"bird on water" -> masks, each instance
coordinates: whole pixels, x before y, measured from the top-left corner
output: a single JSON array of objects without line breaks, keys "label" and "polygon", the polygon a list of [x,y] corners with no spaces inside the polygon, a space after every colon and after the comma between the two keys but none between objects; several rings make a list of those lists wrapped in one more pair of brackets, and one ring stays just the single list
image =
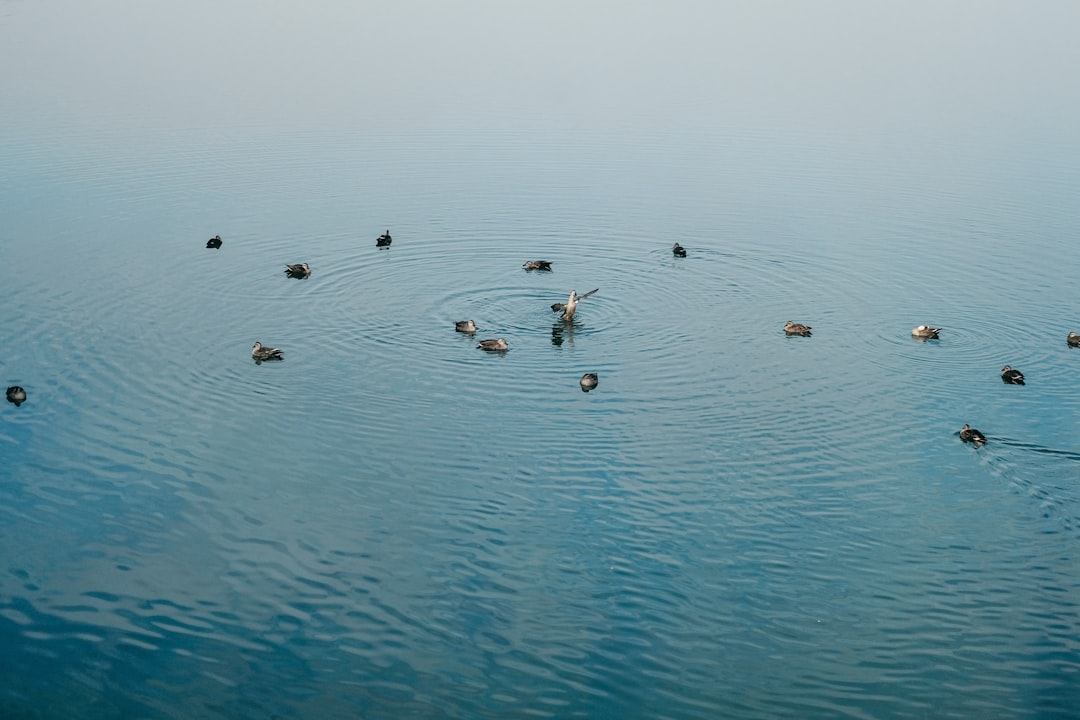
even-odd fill
[{"label": "bird on water", "polygon": [[598,384],[598,373],[585,373],[579,381],[581,388],[584,392],[588,392],[596,388]]},{"label": "bird on water", "polygon": [[544,271],[550,271],[552,263],[551,261],[542,260],[526,261],[522,267],[527,271],[537,270]]},{"label": "bird on water", "polygon": [[686,257],[687,253],[685,249],[676,241],[672,249],[674,255],[678,257]]},{"label": "bird on water", "polygon": [[502,338],[496,339],[488,339],[482,340],[478,343],[477,348],[487,351],[503,352],[507,350],[509,346],[506,340]]},{"label": "bird on water", "polygon": [[289,264],[285,266],[285,273],[289,278],[304,279],[310,277],[311,273],[311,269],[307,263],[301,263],[297,264]]},{"label": "bird on water", "polygon": [[1023,374],[1019,371],[1014,369],[1011,366],[1007,365],[1003,367],[1001,375],[1002,381],[1007,384],[1025,385],[1025,379]]},{"label": "bird on water", "polygon": [[960,439],[965,442],[969,442],[973,443],[977,446],[981,446],[987,442],[985,435],[977,429],[971,428],[969,424],[965,424],[959,432]]},{"label": "bird on water", "polygon": [[220,235],[216,235],[216,236],[208,240],[206,244],[206,249],[220,249],[222,246],[222,240]]},{"label": "bird on water", "polygon": [[6,399],[18,407],[27,400],[27,392],[20,386],[9,386],[6,391]]},{"label": "bird on water", "polygon": [[581,295],[577,295],[576,290],[571,291],[566,303],[556,303],[551,305],[552,312],[562,312],[562,320],[570,320],[574,316],[578,302],[598,292],[598,288]]},{"label": "bird on water", "polygon": [[378,237],[376,241],[376,247],[385,247],[391,245],[392,239],[388,228],[385,233]]},{"label": "bird on water", "polygon": [[279,360],[283,359],[283,353],[281,349],[263,346],[261,342],[256,341],[252,349],[252,356],[257,364],[269,360]]},{"label": "bird on water", "polygon": [[472,334],[476,332],[477,328],[473,320],[464,320],[455,322],[455,327],[456,331],[464,333]]},{"label": "bird on water", "polygon": [[810,336],[811,334],[812,327],[803,324],[795,323],[789,320],[784,326],[784,330],[787,335]]},{"label": "bird on water", "polygon": [[921,325],[912,329],[911,333],[913,337],[923,339],[938,339],[941,329],[925,325]]}]

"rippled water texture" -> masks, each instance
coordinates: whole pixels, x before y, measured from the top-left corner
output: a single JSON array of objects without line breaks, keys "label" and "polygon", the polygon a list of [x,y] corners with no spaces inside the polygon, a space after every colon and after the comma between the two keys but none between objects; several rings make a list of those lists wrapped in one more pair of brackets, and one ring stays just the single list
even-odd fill
[{"label": "rippled water texture", "polygon": [[[1078,149],[766,135],[560,134],[139,134],[17,131],[0,138],[1,380],[27,388],[28,402],[0,407],[0,640],[0,716],[16,718],[452,718],[1068,717],[1080,706],[1080,352],[1064,342],[1080,325],[1076,294]],[[567,324],[548,306],[597,287]],[[255,365],[249,351],[256,340],[284,350],[284,361]],[[956,431],[969,422],[991,438],[980,450],[960,442]],[[920,323],[943,327],[940,340],[915,341],[909,330]],[[786,319],[813,325],[812,337],[784,337]],[[1027,374],[1024,388],[999,381],[1005,363]],[[286,262],[311,264],[308,280],[286,278]],[[510,350],[486,354],[475,343],[501,336]],[[552,272],[524,272],[530,259],[552,260]],[[599,388],[581,392],[582,373],[599,373]],[[474,337],[453,330],[463,318],[479,325]],[[381,250],[374,239],[389,227],[394,244]]]}]

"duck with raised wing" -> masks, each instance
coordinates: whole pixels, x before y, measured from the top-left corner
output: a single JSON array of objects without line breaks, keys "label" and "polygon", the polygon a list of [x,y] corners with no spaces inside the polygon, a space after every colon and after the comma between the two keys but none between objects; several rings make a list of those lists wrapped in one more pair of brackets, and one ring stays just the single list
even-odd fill
[{"label": "duck with raised wing", "polygon": [[552,262],[544,260],[536,260],[523,263],[522,267],[527,271],[537,270],[544,271],[551,271]]},{"label": "duck with raised wing", "polygon": [[911,333],[913,337],[921,339],[939,339],[940,328],[936,328],[924,325],[920,325],[912,329]]},{"label": "duck with raised wing", "polygon": [[27,392],[20,386],[9,386],[6,391],[6,399],[18,407],[27,400]]},{"label": "duck with raised wing", "polygon": [[473,320],[464,320],[455,322],[455,328],[457,332],[472,334],[476,332],[477,328]]},{"label": "duck with raised wing", "polygon": [[576,290],[571,291],[566,303],[556,303],[551,305],[552,312],[562,312],[562,320],[570,320],[575,315],[577,303],[586,298],[598,292],[598,288],[581,295],[577,295]]},{"label": "duck with raised wing", "polygon": [[674,256],[679,257],[686,257],[687,253],[685,249],[676,241],[672,249]]},{"label": "duck with raised wing", "polygon": [[1001,375],[1002,381],[1007,384],[1025,385],[1025,379],[1023,374],[1019,371],[1014,369],[1011,366],[1007,365],[1003,367]]},{"label": "duck with raised wing", "polygon": [[971,428],[969,424],[965,424],[959,432],[960,439],[965,442],[970,442],[980,446],[987,442],[985,435],[977,429]]},{"label": "duck with raised wing", "polygon": [[505,352],[509,346],[507,341],[501,337],[497,339],[488,339],[482,340],[478,343],[477,348],[487,351],[501,352]]},{"label": "duck with raised wing", "polygon": [[811,336],[812,327],[803,324],[795,323],[789,320],[785,324],[784,329],[785,333],[790,336],[794,335],[801,336]]},{"label": "duck with raised wing", "polygon": [[256,341],[252,349],[252,357],[258,364],[264,361],[273,360],[279,360],[283,359],[283,353],[281,349],[263,346],[261,342]]},{"label": "duck with raised wing", "polygon": [[216,236],[208,240],[206,244],[206,249],[220,249],[222,246],[222,240],[220,235],[216,235]]},{"label": "duck with raised wing", "polygon": [[307,263],[301,263],[297,264],[289,264],[285,266],[285,273],[289,278],[304,279],[310,277],[311,273],[311,269]]},{"label": "duck with raised wing", "polygon": [[385,233],[378,237],[376,241],[376,247],[384,247],[389,246],[392,242],[392,238],[388,228]]},{"label": "duck with raised wing", "polygon": [[585,373],[579,381],[581,388],[584,392],[588,392],[596,388],[598,384],[598,373]]}]

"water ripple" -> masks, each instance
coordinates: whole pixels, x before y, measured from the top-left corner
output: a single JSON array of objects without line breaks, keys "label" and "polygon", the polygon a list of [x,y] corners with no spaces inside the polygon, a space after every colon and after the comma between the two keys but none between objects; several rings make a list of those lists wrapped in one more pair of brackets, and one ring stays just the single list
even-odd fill
[{"label": "water ripple", "polygon": [[[1077,540],[1075,353],[1063,344],[1071,316],[1068,273],[1059,269],[1076,223],[1043,173],[1075,186],[1070,162],[1015,163],[992,173],[960,147],[945,163],[933,148],[880,149],[831,138],[673,138],[667,135],[461,136],[275,134],[256,129],[240,138],[198,133],[152,138],[17,135],[0,141],[28,176],[4,166],[5,249],[0,373],[31,392],[27,404],[0,408],[4,575],[0,633],[8,652],[0,714],[75,715],[95,701],[106,716],[172,716],[181,697],[199,717],[510,717],[735,717],[880,714],[1029,715],[1037,693],[1048,715],[1069,707],[1079,618],[1072,548]],[[991,442],[977,451],[955,437],[963,421],[982,427]],[[284,349],[284,361],[255,364],[249,352],[255,340]],[[549,306],[594,288],[569,323]],[[1003,386],[997,374],[1007,362],[1028,374],[1028,387]],[[940,341],[913,341],[909,329],[923,322],[944,327]],[[785,337],[787,319],[814,326],[812,337]],[[475,348],[486,337],[506,337],[506,354]],[[308,261],[311,278],[287,279],[282,268]],[[524,272],[528,259],[552,260],[552,272]],[[581,392],[581,373],[599,372],[599,387]],[[475,337],[454,331],[462,318],[478,323]],[[388,226],[396,239],[384,250],[373,241]],[[221,233],[224,247],[207,251],[205,238]],[[1011,238],[1038,238],[1025,255]]]}]

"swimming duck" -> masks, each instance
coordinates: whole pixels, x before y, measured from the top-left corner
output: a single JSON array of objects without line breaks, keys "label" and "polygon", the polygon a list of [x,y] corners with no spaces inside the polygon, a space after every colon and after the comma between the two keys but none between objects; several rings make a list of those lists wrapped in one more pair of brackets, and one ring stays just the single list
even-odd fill
[{"label": "swimming duck", "polygon": [[526,261],[522,267],[527,271],[537,270],[546,271],[551,271],[551,261],[542,260]]},{"label": "swimming duck", "polygon": [[6,399],[17,407],[27,400],[27,396],[26,392],[21,386],[9,386],[6,391]]},{"label": "swimming duck", "polygon": [[551,308],[553,312],[562,312],[562,320],[571,320],[576,310],[576,306],[578,302],[592,295],[598,291],[598,288],[581,295],[577,295],[576,290],[571,291],[566,304],[558,303],[552,304]]},{"label": "swimming duck", "polygon": [[473,320],[464,320],[455,322],[455,329],[459,332],[471,334],[475,333],[477,329]]},{"label": "swimming duck", "polygon": [[784,330],[787,335],[811,336],[812,327],[801,324],[795,323],[789,320],[784,326]]},{"label": "swimming duck", "polygon": [[687,254],[685,249],[676,241],[672,249],[674,255],[678,257],[686,257]]},{"label": "swimming duck", "polygon": [[505,352],[509,347],[506,340],[502,338],[497,339],[488,339],[482,340],[478,343],[477,348],[489,351]]},{"label": "swimming duck", "polygon": [[222,240],[220,235],[216,235],[216,236],[208,240],[206,244],[206,249],[220,249],[222,246]]},{"label": "swimming duck", "polygon": [[283,351],[277,348],[265,347],[260,342],[256,341],[252,349],[252,356],[256,363],[261,363],[262,361],[283,359]]},{"label": "swimming duck", "polygon": [[987,441],[986,437],[977,429],[971,428],[969,424],[965,424],[959,432],[960,439],[965,442],[971,442],[979,446],[986,443]]},{"label": "swimming duck", "polygon": [[1003,367],[1001,377],[1003,382],[1007,384],[1012,384],[1025,385],[1024,375],[1019,371],[1012,368],[1008,365]]},{"label": "swimming duck", "polygon": [[289,264],[285,266],[285,274],[291,278],[304,279],[308,278],[311,273],[311,269],[307,263],[302,263],[298,264]]},{"label": "swimming duck", "polygon": [[589,392],[591,390],[596,388],[598,384],[598,374],[594,373],[585,373],[580,380],[581,389],[585,392]]},{"label": "swimming duck", "polygon": [[376,243],[377,247],[383,247],[388,246],[392,243],[392,238],[387,228],[386,232],[377,238]]},{"label": "swimming duck", "polygon": [[1074,347],[1080,347],[1080,335],[1078,335],[1074,332],[1070,332],[1067,338],[1067,345]]},{"label": "swimming duck", "polygon": [[938,339],[941,329],[924,325],[920,325],[912,329],[911,333],[913,337],[924,339]]}]

